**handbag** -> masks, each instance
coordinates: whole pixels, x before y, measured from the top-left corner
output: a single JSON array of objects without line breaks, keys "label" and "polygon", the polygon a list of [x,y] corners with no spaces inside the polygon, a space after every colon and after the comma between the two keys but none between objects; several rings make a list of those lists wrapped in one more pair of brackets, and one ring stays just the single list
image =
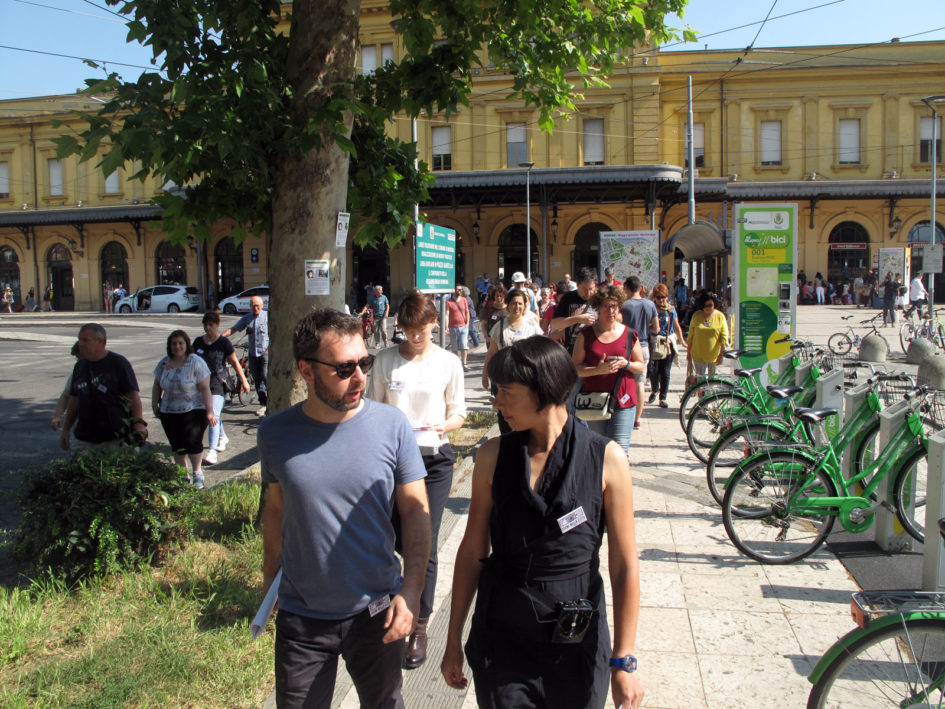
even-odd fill
[{"label": "handbag", "polygon": [[[612,392],[588,392],[580,391],[575,398],[575,413],[578,418],[585,421],[610,420],[615,404],[618,391],[627,369],[619,371]],[[632,329],[626,328],[626,360],[630,362],[631,336]]]},{"label": "handbag", "polygon": [[668,335],[654,335],[650,347],[650,360],[662,360],[671,355],[671,349]]}]

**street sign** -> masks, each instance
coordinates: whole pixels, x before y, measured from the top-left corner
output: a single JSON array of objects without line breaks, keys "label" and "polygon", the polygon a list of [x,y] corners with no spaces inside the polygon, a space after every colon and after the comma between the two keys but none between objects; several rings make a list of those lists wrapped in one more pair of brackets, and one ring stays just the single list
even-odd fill
[{"label": "street sign", "polygon": [[937,243],[933,245],[925,245],[923,252],[923,266],[922,271],[926,273],[937,274],[942,273],[943,243]]},{"label": "street sign", "polygon": [[455,289],[456,234],[454,230],[431,224],[420,223],[416,239],[416,285],[418,290],[425,293],[448,293]]}]

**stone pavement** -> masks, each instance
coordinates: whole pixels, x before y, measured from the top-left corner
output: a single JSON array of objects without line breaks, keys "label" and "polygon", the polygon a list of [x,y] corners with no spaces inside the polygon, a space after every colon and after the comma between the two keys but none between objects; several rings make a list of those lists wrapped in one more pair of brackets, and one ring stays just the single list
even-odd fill
[{"label": "stone pavement", "polygon": [[[821,655],[841,635],[853,628],[849,613],[849,596],[859,586],[827,547],[801,562],[786,566],[764,566],[742,556],[727,539],[719,510],[706,489],[704,467],[690,454],[677,419],[678,410],[647,407],[641,428],[633,433],[631,463],[634,474],[637,539],[641,561],[642,602],[636,652],[646,695],[643,706],[653,708],[804,707],[810,687],[806,677]],[[472,467],[469,460],[457,473],[439,541],[440,570],[436,596],[438,606],[430,625],[430,660],[420,669],[405,672],[405,706],[468,709],[476,706],[474,693],[448,689],[438,671],[446,634],[452,562],[465,526]],[[824,344],[830,334],[844,329],[841,315],[856,314],[855,322],[877,313],[843,306],[811,306],[799,308],[798,336]],[[482,352],[471,355],[472,373],[466,378],[470,406],[486,405],[486,395],[478,386]],[[352,709],[360,705],[342,667],[333,707]],[[894,349],[890,369],[906,369],[893,327],[884,331]],[[685,371],[681,365],[673,371],[670,407],[678,403]],[[606,554],[602,554],[602,567],[610,596]]]}]

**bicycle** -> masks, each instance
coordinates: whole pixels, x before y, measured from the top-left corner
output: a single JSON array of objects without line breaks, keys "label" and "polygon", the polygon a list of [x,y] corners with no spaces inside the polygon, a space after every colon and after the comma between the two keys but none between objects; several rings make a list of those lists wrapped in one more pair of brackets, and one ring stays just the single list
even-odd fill
[{"label": "bicycle", "polygon": [[367,346],[375,332],[374,312],[369,308],[360,314],[361,319],[362,335]]},{"label": "bicycle", "polygon": [[[924,388],[906,396],[910,411],[877,456],[848,480],[842,476],[837,449],[828,441],[815,450],[805,446],[775,446],[748,457],[736,466],[727,483],[722,506],[723,524],[730,539],[741,552],[760,563],[783,564],[801,560],[821,547],[838,517],[845,531],[857,533],[870,528],[879,507],[891,507],[907,533],[923,543],[928,444],[922,420],[918,412],[932,395]],[[800,419],[812,424],[822,422],[826,417],[838,413],[834,408],[797,412]],[[877,489],[883,481],[892,481],[892,505],[878,501]],[[822,427],[816,431],[825,438]]]},{"label": "bicycle", "polygon": [[[854,345],[859,348],[863,338],[855,331],[851,325],[847,325],[847,331],[835,333],[828,338],[828,347],[831,352],[838,355],[844,355],[850,352]],[[871,330],[867,335],[874,334],[880,337],[886,345],[887,353],[891,352],[890,343],[880,331],[877,327],[876,322],[882,318],[881,313],[876,316],[860,321],[860,325],[866,325],[870,326]],[[851,315],[840,318],[845,321],[852,319],[854,315]]]},{"label": "bicycle", "polygon": [[[908,352],[908,348],[915,339],[926,339],[930,341],[940,349],[945,349],[945,328],[937,317],[933,320],[932,314],[920,315],[918,323],[913,321],[912,316],[914,309],[910,308],[906,311],[908,319],[900,328],[900,344],[904,352]],[[940,309],[934,312],[937,315],[945,311]]]},{"label": "bicycle", "polygon": [[[820,659],[808,677],[813,686],[808,699],[807,709],[826,709],[832,707],[945,707],[945,594],[936,592],[873,590],[854,593],[851,599],[851,613],[856,627],[835,642]],[[940,537],[945,541],[945,520],[938,520]]]},{"label": "bicycle", "polygon": [[228,399],[231,404],[237,401],[242,405],[254,403],[256,396],[255,382],[248,364],[248,343],[244,341],[236,344],[235,347],[239,353],[237,357],[240,366],[249,385],[249,392],[243,391],[240,381],[229,362],[227,364],[226,386]]}]

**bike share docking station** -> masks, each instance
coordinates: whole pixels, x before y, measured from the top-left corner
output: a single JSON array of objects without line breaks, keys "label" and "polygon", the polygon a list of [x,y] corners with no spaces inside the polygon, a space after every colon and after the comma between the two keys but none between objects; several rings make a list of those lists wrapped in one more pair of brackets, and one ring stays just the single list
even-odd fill
[{"label": "bike share docking station", "polygon": [[926,496],[926,540],[934,541],[924,545],[921,589],[925,591],[945,591],[945,546],[939,542],[938,527],[938,520],[945,516],[945,430],[940,430],[928,438],[928,474]]}]

